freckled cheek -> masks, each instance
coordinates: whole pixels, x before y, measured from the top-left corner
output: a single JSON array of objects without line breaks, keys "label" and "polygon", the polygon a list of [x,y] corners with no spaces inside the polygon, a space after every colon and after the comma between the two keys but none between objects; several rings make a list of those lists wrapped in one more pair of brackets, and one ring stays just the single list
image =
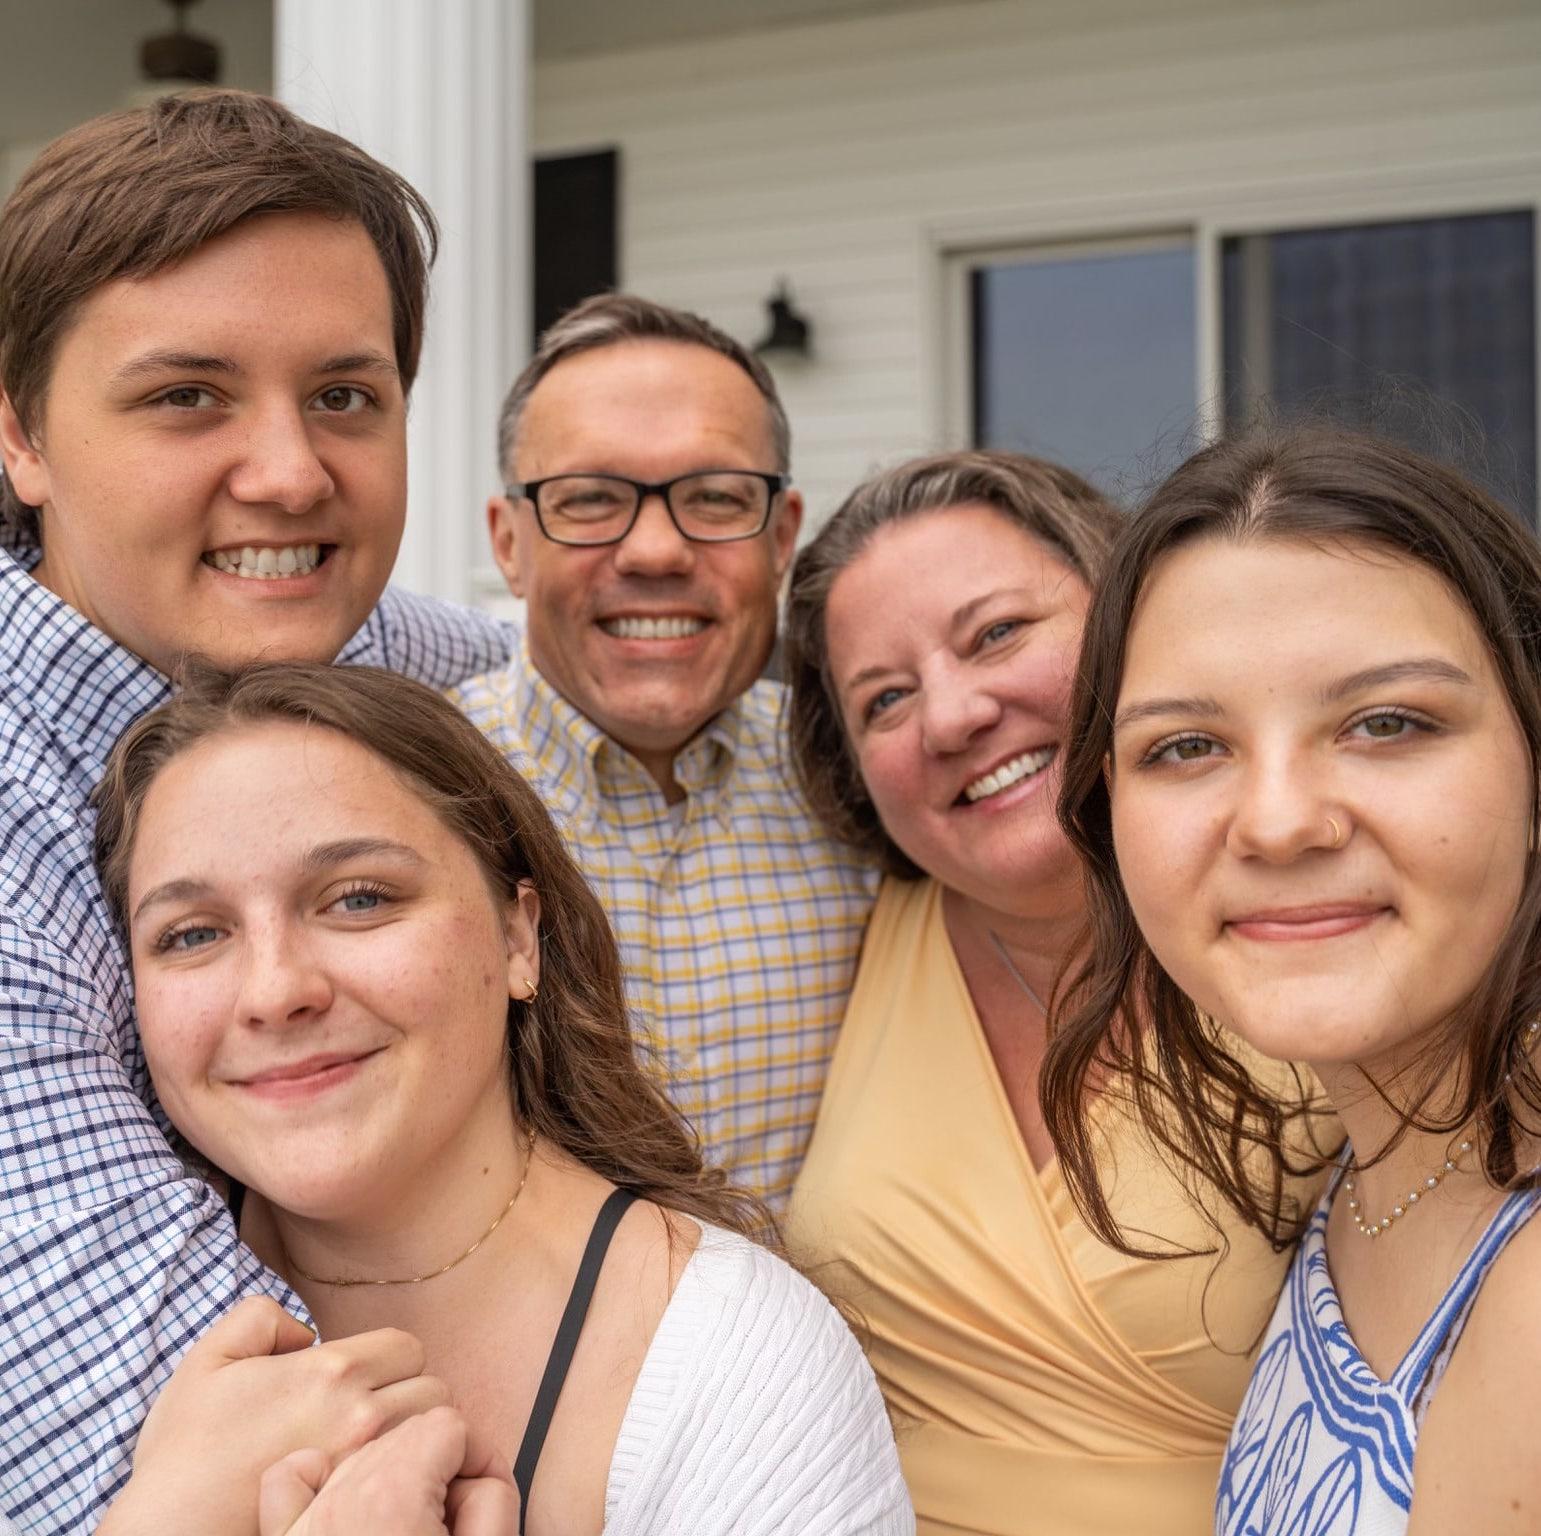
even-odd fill
[{"label": "freckled cheek", "polygon": [[141,989],[138,1000],[141,1037],[157,1093],[169,1112],[175,1113],[175,1107],[194,1101],[207,1086],[224,1036],[224,1027],[208,1003],[173,991],[158,992]]}]

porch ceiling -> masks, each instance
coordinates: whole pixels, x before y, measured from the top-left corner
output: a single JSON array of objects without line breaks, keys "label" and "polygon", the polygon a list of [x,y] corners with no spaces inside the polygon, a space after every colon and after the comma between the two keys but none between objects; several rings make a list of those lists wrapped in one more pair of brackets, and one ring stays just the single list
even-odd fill
[{"label": "porch ceiling", "polygon": [[882,12],[935,8],[945,5],[970,3],[974,0],[709,0],[650,0],[644,5],[632,0],[534,0],[534,52],[537,59],[552,59],[671,43]]}]

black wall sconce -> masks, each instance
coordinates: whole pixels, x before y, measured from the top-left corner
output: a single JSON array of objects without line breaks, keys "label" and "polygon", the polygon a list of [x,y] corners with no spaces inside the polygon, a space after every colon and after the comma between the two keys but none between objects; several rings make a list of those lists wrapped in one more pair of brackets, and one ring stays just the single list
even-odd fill
[{"label": "black wall sconce", "polygon": [[754,345],[754,351],[765,358],[807,358],[811,349],[811,323],[793,307],[785,279],[780,279],[773,294],[766,302],[769,318],[769,331]]},{"label": "black wall sconce", "polygon": [[197,0],[166,0],[175,13],[175,31],[145,39],[140,46],[140,71],[146,80],[155,82],[216,84],[220,78],[221,66],[220,50],[214,42],[186,30],[185,8]]}]

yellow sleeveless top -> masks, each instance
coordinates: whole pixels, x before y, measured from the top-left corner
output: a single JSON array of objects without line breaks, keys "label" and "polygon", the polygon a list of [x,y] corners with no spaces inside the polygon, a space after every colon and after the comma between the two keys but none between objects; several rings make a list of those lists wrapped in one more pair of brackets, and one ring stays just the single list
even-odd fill
[{"label": "yellow sleeveless top", "polygon": [[[874,912],[808,1156],[797,1181],[787,1225],[790,1248],[820,1284],[850,1302],[869,1331],[870,1356],[890,1409],[922,1536],[1197,1536],[1212,1529],[1214,1491],[1228,1432],[1288,1262],[1248,1229],[1230,1228],[1231,1253],[1160,1261],[1129,1259],[1097,1241],[1077,1216],[1055,1164],[1037,1171],[1029,1158],[945,929],[938,884],[889,879]],[[1212,1230],[1127,1116],[1098,1109],[1115,1212],[1126,1226],[1187,1247],[1213,1247]]]}]

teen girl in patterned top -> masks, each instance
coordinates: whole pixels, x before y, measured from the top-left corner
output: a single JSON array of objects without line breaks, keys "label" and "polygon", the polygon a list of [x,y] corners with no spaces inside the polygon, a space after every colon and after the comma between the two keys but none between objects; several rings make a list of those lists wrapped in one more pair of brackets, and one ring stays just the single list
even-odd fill
[{"label": "teen girl in patterned top", "polygon": [[[1451,470],[1400,447],[1338,432],[1313,431],[1222,441],[1179,468],[1125,533],[1090,615],[1073,711],[1061,817],[1089,865],[1094,950],[1070,995],[1046,1074],[1045,1098],[1065,1169],[1092,1224],[1132,1247],[1141,1234],[1117,1231],[1076,1111],[1115,1068],[1167,1150],[1281,1245],[1303,1235],[1229,1444],[1218,1494],[1216,1532],[1336,1536],[1536,1530],[1541,1489],[1533,1426],[1541,1398],[1541,1320],[1533,1301],[1541,1233],[1534,1212],[1541,1082],[1533,1057],[1541,1006],[1541,868],[1535,856],[1541,709],[1541,558],[1529,529]],[[1284,1210],[1277,1194],[1297,1098],[1267,1092],[1225,1046],[1224,1029],[1271,1057],[1314,1067],[1349,1138],[1316,1212]]]}]

